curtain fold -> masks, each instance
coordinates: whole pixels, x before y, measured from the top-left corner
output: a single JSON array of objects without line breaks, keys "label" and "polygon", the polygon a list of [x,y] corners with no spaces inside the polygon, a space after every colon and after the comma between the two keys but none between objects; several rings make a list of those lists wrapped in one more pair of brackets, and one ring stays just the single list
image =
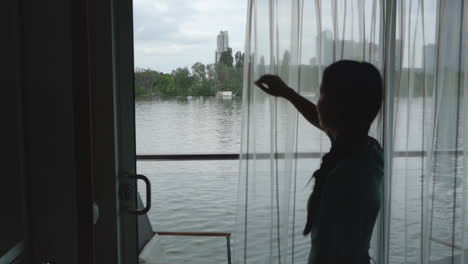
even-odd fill
[{"label": "curtain fold", "polygon": [[467,5],[464,0],[329,0],[249,0],[247,13],[243,102],[243,121],[236,229],[234,235],[234,263],[306,263],[311,239],[302,235],[306,217],[306,204],[313,187],[312,173],[319,167],[321,155],[329,150],[330,145],[326,136],[309,124],[286,99],[271,97],[253,85],[254,81],[264,74],[277,74],[297,92],[315,103],[318,98],[321,76],[326,66],[337,60],[348,59],[370,62],[378,68],[384,77],[385,94],[384,109],[372,126],[371,134],[384,145],[385,165],[383,200],[379,220],[374,229],[370,252],[371,256],[381,263],[468,263],[468,175],[465,151],[468,134],[465,92],[468,88],[466,73],[467,59],[466,49],[468,32]]}]

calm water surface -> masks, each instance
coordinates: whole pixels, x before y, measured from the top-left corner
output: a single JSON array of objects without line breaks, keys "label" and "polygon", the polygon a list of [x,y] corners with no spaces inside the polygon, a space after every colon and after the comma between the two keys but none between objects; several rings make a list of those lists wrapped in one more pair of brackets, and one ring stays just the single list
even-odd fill
[{"label": "calm water surface", "polygon": [[[152,183],[152,209],[148,214],[154,230],[158,231],[227,232],[234,231],[239,161],[173,161],[163,162],[145,161],[137,163],[138,172],[149,177]],[[136,141],[138,154],[182,154],[205,153],[240,153],[241,103],[239,99],[223,99],[212,97],[181,97],[168,99],[154,98],[136,101]],[[414,262],[419,257],[417,250],[421,227],[420,223],[421,189],[420,169],[422,165],[421,158],[397,158],[393,160],[394,172],[391,215],[391,263]],[[164,237],[161,241],[171,263],[226,263],[226,246],[224,238]],[[304,263],[308,253],[309,241],[300,235],[305,219],[305,203],[312,187],[306,185],[311,174],[319,165],[319,160],[300,160],[299,167],[297,209],[297,228],[296,263]],[[398,126],[395,139],[396,149],[421,149],[421,129],[416,129],[412,126],[420,121],[422,115],[417,105],[408,116],[404,104],[396,114]],[[328,144],[325,137],[301,118],[300,123],[300,151],[328,151]],[[451,215],[450,198],[446,202],[442,196],[437,203],[438,207],[434,216],[435,226],[434,235],[443,239],[450,240],[451,228],[445,224]],[[431,247],[439,256],[450,254],[450,248],[435,244]],[[451,190],[450,182],[436,186],[443,195]],[[408,123],[412,132],[409,137],[405,135]],[[404,208],[415,208],[410,210]]]},{"label": "calm water surface", "polygon": [[[232,232],[235,219],[237,185],[239,161],[181,161],[159,162],[145,161],[137,163],[138,172],[147,175],[152,183],[153,206],[148,214],[154,230],[160,231],[223,232]],[[240,147],[241,99],[224,99],[212,97],[181,97],[166,99],[155,98],[136,101],[136,141],[138,154],[182,154],[205,153],[239,153]],[[161,241],[171,263],[226,263],[226,242],[224,238],[163,237]]]},{"label": "calm water surface", "polygon": [[[152,208],[148,214],[154,230],[161,231],[216,232],[234,232],[239,166],[239,161],[233,161],[171,161],[165,162],[143,161],[137,163],[138,173],[148,176],[152,184]],[[241,99],[224,99],[212,97],[182,97],[166,99],[156,98],[136,101],[136,141],[138,154],[182,154],[205,153],[240,153]],[[161,241],[171,263],[226,263],[226,242],[224,238],[168,237],[163,237]],[[298,229],[299,240],[296,245],[297,263],[305,262],[307,256],[310,242],[300,234],[306,218],[306,201],[311,189],[307,183],[311,174],[319,165],[319,160],[300,160],[299,165],[302,169],[299,173],[298,187],[300,186],[298,202]],[[315,150],[327,148],[326,144],[320,144],[322,138],[318,131],[303,121],[301,127],[303,140],[310,143],[300,147],[300,151]],[[144,190],[144,186],[140,185],[140,190]],[[144,191],[140,192],[144,200]],[[264,145],[261,141],[256,144]]]}]

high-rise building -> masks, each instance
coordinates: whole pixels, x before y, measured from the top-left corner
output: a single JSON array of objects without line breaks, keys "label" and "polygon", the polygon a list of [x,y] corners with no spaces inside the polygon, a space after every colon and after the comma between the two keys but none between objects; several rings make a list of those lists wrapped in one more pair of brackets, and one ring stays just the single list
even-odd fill
[{"label": "high-rise building", "polygon": [[332,31],[327,30],[319,33],[316,37],[316,55],[318,59],[318,63],[323,66],[327,66],[331,64],[333,61],[333,46],[334,44]]},{"label": "high-rise building", "polygon": [[220,31],[220,32],[217,36],[217,48],[215,54],[215,63],[218,63],[221,57],[221,55],[224,51],[228,51],[229,45],[229,40],[228,31]]},{"label": "high-rise building", "polygon": [[453,72],[465,72],[465,64],[460,62],[461,59],[463,63],[463,58],[459,56],[459,50],[458,43],[453,44],[449,43],[454,47],[443,52],[443,56],[437,57],[438,53],[436,44],[432,43],[424,45],[423,50],[423,54],[422,61],[421,65],[425,66],[426,73],[433,74],[438,70],[448,71]]},{"label": "high-rise building", "polygon": [[422,61],[421,65],[424,67],[425,67],[426,72],[431,73],[433,73],[435,71],[436,61],[436,48],[435,44],[425,44],[423,48],[423,53],[421,57]]}]

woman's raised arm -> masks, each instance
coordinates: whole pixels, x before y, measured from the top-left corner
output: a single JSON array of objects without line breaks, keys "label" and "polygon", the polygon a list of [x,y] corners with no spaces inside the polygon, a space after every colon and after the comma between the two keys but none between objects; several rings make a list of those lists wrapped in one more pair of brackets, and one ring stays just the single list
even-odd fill
[{"label": "woman's raised arm", "polygon": [[313,125],[318,128],[323,130],[320,125],[317,108],[315,104],[310,101],[302,96],[286,85],[281,79],[281,78],[275,75],[262,75],[255,83],[257,86],[270,95],[282,97],[286,99],[291,102],[302,115]]}]

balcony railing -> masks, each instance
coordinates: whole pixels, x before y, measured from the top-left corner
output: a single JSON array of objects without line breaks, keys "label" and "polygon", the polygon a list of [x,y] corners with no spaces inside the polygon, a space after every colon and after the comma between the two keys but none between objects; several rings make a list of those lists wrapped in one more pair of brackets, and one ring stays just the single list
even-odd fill
[{"label": "balcony railing", "polygon": [[[243,155],[236,153],[226,153],[221,154],[166,154],[162,155],[154,154],[140,154],[136,156],[137,160],[142,161],[188,161],[211,160],[239,160],[241,156],[245,159],[268,159],[272,158],[272,156],[276,159],[284,159],[287,155],[284,153],[269,153],[243,154]],[[394,154],[395,157],[418,157],[427,156],[427,151],[395,151]],[[311,158],[321,158],[322,154],[321,152],[302,152],[300,153],[288,154],[300,159]],[[449,150],[439,150],[434,153],[441,154],[458,155],[463,154],[463,151]]]},{"label": "balcony railing", "polygon": [[231,233],[213,232],[156,232],[158,235],[163,236],[180,236],[201,237],[224,237],[226,238],[227,258],[228,264],[231,264],[231,245],[230,241]]},{"label": "balcony railing", "polygon": [[[235,153],[228,153],[226,154],[166,154],[162,155],[152,154],[140,154],[136,156],[138,161],[198,161],[221,160],[240,160],[241,158],[246,159],[269,159],[273,157],[276,159],[284,159],[287,155],[284,153],[260,153],[243,155]],[[215,237],[219,236],[226,237],[227,255],[228,264],[231,264],[231,250],[230,241],[231,233],[209,232],[155,232],[158,234],[164,236],[202,236]],[[423,157],[427,156],[427,151],[394,151],[394,157]],[[301,153],[288,154],[295,158],[304,159],[309,158],[314,159],[321,158],[322,154],[321,152],[303,152]],[[465,248],[459,245],[456,245],[446,241],[431,237],[430,240],[436,243],[461,250],[468,251],[468,248]],[[456,155],[463,155],[463,151],[455,150],[439,150],[433,152],[437,154]]]}]

